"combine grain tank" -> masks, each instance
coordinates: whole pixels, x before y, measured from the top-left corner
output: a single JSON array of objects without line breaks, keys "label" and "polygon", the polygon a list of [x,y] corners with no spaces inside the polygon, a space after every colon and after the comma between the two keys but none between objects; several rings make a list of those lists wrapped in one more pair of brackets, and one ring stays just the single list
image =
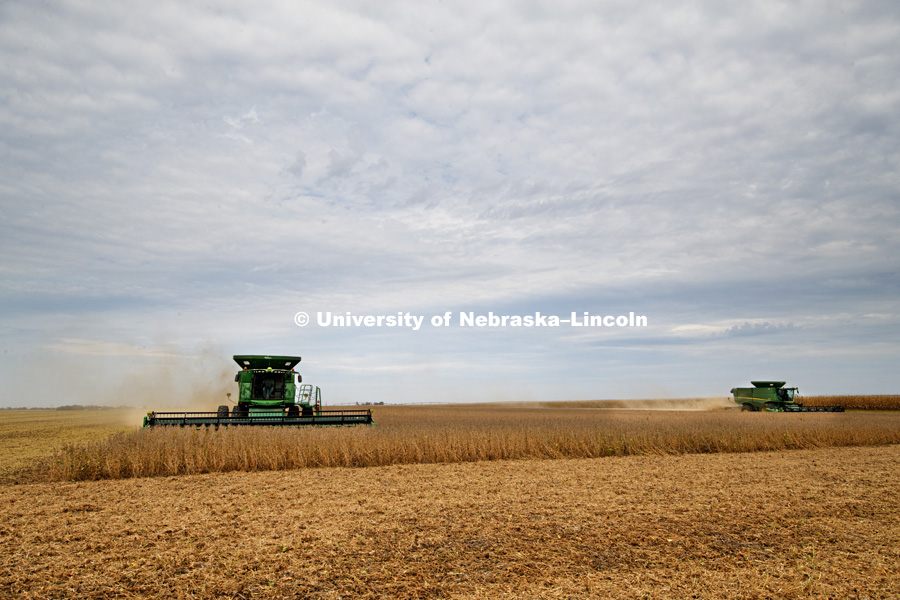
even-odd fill
[{"label": "combine grain tank", "polygon": [[741,406],[742,411],[796,412],[844,412],[844,406],[805,406],[799,402],[799,396],[797,387],[785,388],[785,382],[777,381],[750,381],[754,388],[734,388],[730,391],[734,397],[734,401]]},{"label": "combine grain tank", "polygon": [[322,410],[321,389],[309,384],[302,384],[302,376],[293,369],[302,358],[290,356],[235,355],[233,359],[242,368],[234,378],[238,386],[238,403],[233,409],[226,405],[219,406],[217,412],[150,412],[144,419],[144,427],[165,426],[322,426],[374,425],[371,409],[347,410]]}]

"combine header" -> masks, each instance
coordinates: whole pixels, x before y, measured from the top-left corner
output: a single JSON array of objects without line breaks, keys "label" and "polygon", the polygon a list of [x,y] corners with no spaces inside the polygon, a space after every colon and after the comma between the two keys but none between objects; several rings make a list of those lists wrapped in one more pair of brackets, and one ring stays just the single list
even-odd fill
[{"label": "combine header", "polygon": [[798,401],[799,396],[797,387],[785,388],[785,382],[771,381],[750,381],[754,388],[734,388],[730,391],[734,397],[734,401],[741,406],[742,411],[796,412],[844,412],[844,406],[805,406]]},{"label": "combine header", "polygon": [[232,410],[226,405],[219,406],[217,412],[185,412],[181,413],[151,412],[144,418],[144,427],[167,426],[321,426],[373,425],[372,411],[368,409],[344,410],[322,410],[320,388],[302,382],[301,375],[294,371],[294,366],[301,361],[300,357],[278,356],[236,355],[232,358],[242,368],[234,378],[239,387],[237,404]]}]

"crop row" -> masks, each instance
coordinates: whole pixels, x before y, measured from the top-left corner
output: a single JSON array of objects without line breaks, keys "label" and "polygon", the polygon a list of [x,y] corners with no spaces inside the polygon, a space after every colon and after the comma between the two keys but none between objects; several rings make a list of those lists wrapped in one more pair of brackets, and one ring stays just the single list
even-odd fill
[{"label": "crop row", "polygon": [[631,411],[584,409],[499,409],[457,406],[453,407],[383,407],[374,412],[379,425],[372,428],[242,428],[202,429],[161,428],[126,431],[92,443],[64,446],[42,464],[41,478],[55,480],[83,480],[191,474],[213,472],[291,469],[317,467],[361,467],[416,463],[443,463],[509,459],[586,458],[643,454],[669,454],[759,451],[857,445],[900,444],[900,414],[863,413],[805,414],[714,412]]},{"label": "crop row", "polygon": [[900,395],[838,395],[836,396],[816,396],[806,397],[802,399],[804,404],[812,406],[816,406],[839,405],[851,410],[900,410]]}]

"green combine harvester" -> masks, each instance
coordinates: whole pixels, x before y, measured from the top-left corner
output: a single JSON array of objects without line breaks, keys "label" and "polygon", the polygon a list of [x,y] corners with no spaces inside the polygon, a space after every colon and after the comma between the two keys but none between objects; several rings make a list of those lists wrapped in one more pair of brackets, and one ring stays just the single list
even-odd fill
[{"label": "green combine harvester", "polygon": [[219,406],[217,412],[149,412],[144,419],[144,427],[169,426],[333,426],[374,425],[371,409],[322,410],[321,392],[318,387],[302,383],[301,375],[294,370],[295,365],[301,361],[300,357],[284,356],[234,355],[233,359],[242,368],[234,378],[239,387],[237,405],[232,408],[226,405]]},{"label": "green combine harvester", "polygon": [[805,406],[798,401],[799,395],[797,387],[784,388],[786,382],[776,381],[750,381],[754,388],[735,388],[731,389],[735,402],[740,405],[742,411],[795,412],[844,412],[844,406]]}]

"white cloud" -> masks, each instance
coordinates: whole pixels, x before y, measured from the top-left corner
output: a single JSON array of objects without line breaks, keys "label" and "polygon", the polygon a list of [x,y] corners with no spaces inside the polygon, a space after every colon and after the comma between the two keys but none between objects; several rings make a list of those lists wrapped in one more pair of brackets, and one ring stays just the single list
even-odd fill
[{"label": "white cloud", "polygon": [[184,359],[198,358],[195,356],[185,355],[174,351],[155,348],[141,347],[119,342],[105,342],[96,340],[64,338],[45,346],[48,350],[70,354],[97,356],[131,356],[160,357]]},{"label": "white cloud", "polygon": [[132,310],[142,315],[116,331],[130,340],[184,318],[185,339],[245,337],[244,317],[284,344],[291,338],[279,328],[299,304],[378,309],[585,303],[650,303],[666,323],[717,328],[748,322],[801,322],[815,314],[864,314],[870,300],[895,312],[900,157],[893,117],[900,106],[895,80],[900,22],[888,5],[870,1],[844,7],[766,2],[737,7],[711,3],[560,3],[334,4],[318,2],[206,5],[186,2],[111,7],[62,1],[51,5],[7,4],[0,11],[0,153],[0,253],[7,345],[18,345],[24,335],[71,321],[52,338],[94,339],[79,328],[82,315],[117,324]]}]

